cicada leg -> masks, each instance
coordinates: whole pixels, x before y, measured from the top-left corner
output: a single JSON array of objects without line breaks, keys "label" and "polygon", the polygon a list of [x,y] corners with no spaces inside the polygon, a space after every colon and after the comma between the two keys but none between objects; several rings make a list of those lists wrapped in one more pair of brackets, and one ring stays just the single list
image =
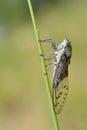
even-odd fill
[{"label": "cicada leg", "polygon": [[44,42],[50,42],[52,44],[52,48],[55,50],[57,50],[57,48],[54,40],[50,38],[49,39],[41,40],[39,41]]}]

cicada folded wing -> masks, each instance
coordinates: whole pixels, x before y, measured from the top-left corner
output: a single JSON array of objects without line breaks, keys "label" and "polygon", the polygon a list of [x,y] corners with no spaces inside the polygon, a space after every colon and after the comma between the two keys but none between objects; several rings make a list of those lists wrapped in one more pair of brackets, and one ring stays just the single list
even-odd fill
[{"label": "cicada folded wing", "polygon": [[66,77],[59,83],[58,87],[54,88],[53,89],[53,100],[55,112],[58,114],[60,113],[63,107],[66,100],[67,95],[69,90],[69,82],[68,77]]}]

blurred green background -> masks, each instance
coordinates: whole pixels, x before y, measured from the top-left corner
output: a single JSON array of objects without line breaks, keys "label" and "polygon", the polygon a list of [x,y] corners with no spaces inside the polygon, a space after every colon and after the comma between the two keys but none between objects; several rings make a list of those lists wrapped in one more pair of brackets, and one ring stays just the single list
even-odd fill
[{"label": "blurred green background", "polygon": [[[28,7],[27,0],[0,0],[0,130],[45,130],[54,130],[53,121],[51,115],[49,103],[44,81],[40,62],[38,52],[37,45],[33,28]],[[60,130],[87,130],[87,70],[87,35],[86,37],[87,31],[87,1],[85,0],[32,0],[34,10],[39,30],[42,39],[53,38],[58,45],[63,39],[68,38],[72,42],[73,52],[71,63],[69,67],[69,71],[70,89],[68,97],[66,103],[62,112],[58,117],[60,128]],[[50,44],[45,44],[43,47],[46,52],[52,50]]]}]

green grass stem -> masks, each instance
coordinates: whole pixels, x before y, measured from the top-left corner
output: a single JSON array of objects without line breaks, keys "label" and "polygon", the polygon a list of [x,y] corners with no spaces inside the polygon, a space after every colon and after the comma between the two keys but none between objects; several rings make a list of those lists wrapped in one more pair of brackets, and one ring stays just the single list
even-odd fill
[{"label": "green grass stem", "polygon": [[47,91],[47,93],[50,105],[52,115],[53,119],[54,125],[55,130],[59,130],[59,127],[57,117],[53,107],[53,104],[52,97],[50,84],[47,72],[45,63],[44,58],[42,45],[41,45],[39,32],[37,27],[35,18],[32,6],[31,1],[32,0],[28,0],[28,3],[31,17],[33,25],[36,38],[38,47],[39,55],[40,55],[40,59],[42,67],[44,77]]}]

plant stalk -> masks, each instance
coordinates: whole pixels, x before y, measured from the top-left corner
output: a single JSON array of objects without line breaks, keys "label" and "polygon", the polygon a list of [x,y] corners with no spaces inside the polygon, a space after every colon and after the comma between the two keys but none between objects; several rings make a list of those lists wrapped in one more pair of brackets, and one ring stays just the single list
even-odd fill
[{"label": "plant stalk", "polygon": [[49,99],[50,107],[53,119],[54,125],[55,130],[59,130],[59,127],[57,117],[55,112],[54,109],[52,97],[51,89],[49,80],[47,72],[44,58],[42,45],[40,39],[40,35],[37,27],[35,18],[32,6],[31,1],[32,0],[28,0],[28,4],[29,8],[32,21],[33,25],[36,38],[38,47],[39,55],[40,55],[40,59],[42,67],[44,78],[46,86],[48,98]]}]

